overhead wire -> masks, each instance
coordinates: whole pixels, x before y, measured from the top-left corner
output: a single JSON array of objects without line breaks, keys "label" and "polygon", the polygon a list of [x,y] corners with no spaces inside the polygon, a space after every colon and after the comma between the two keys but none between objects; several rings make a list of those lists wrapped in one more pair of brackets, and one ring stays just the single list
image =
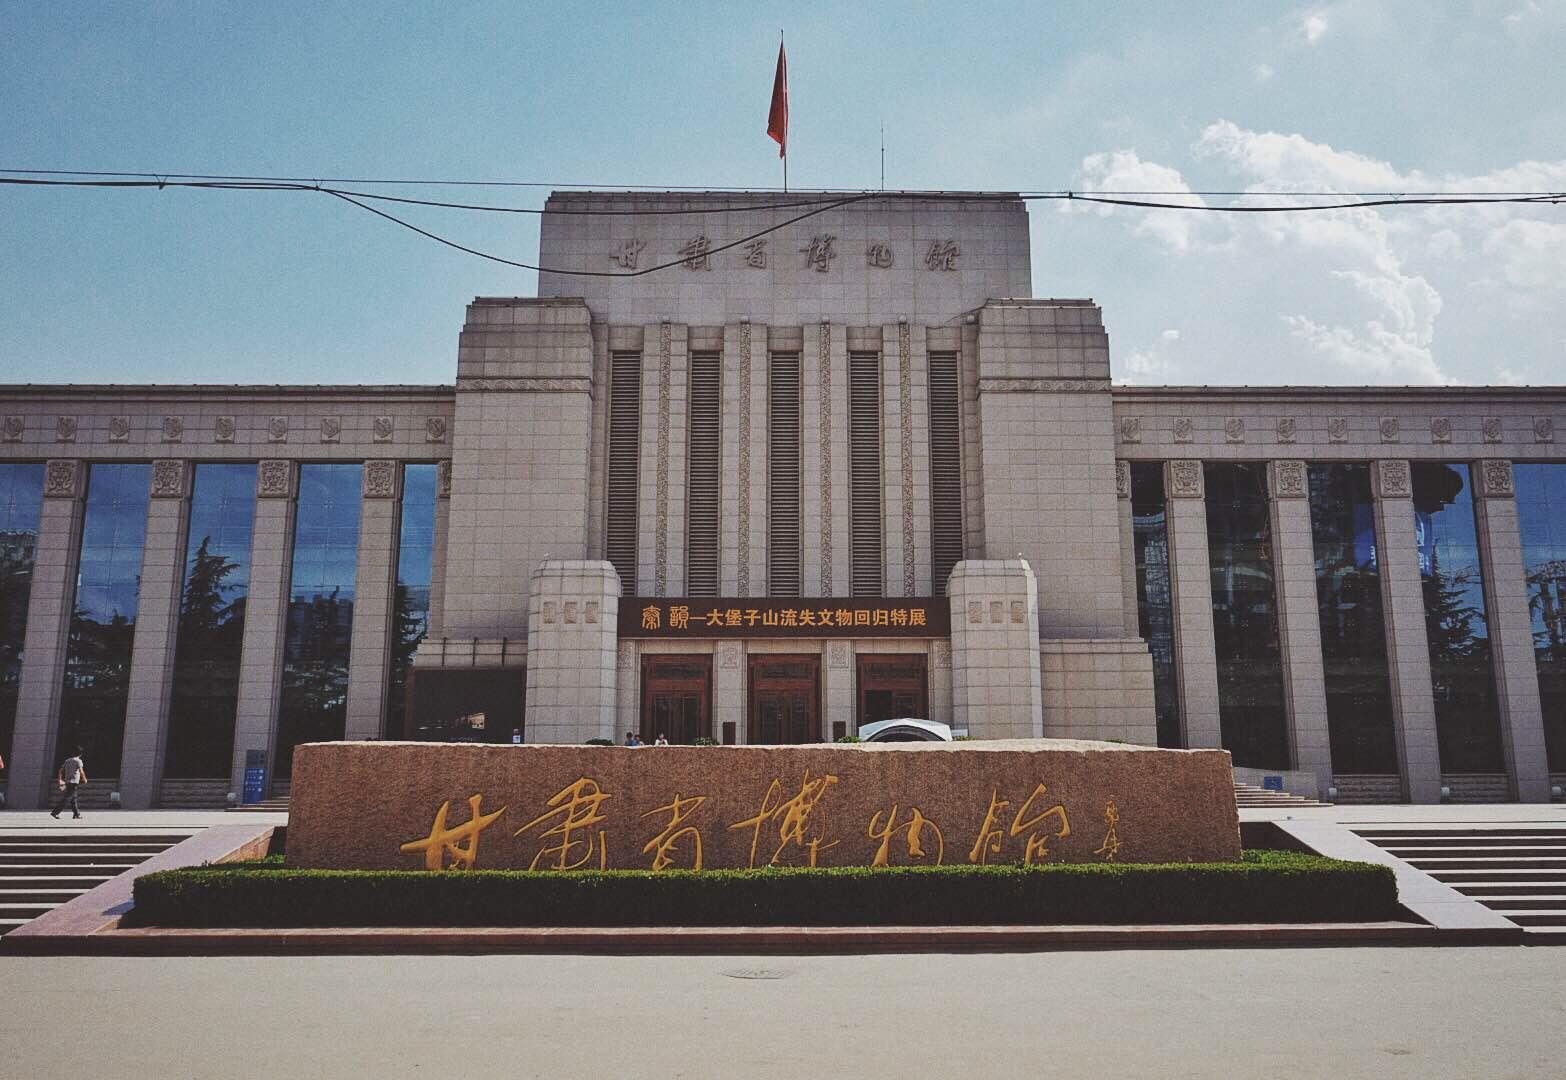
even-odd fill
[{"label": "overhead wire", "polygon": [[[1060,201],[1156,210],[1178,210],[1237,214],[1314,212],[1394,206],[1511,204],[1560,205],[1566,192],[1501,193],[1366,193],[1356,196],[1338,193],[1264,192],[1224,193],[1235,197],[1336,198],[1333,203],[1287,203],[1265,206],[1156,201],[1143,195],[1186,198],[1218,195],[1213,192],[1166,192],[1162,193],[1075,191],[1004,193],[869,191],[818,198],[717,207],[667,207],[630,210],[610,209],[495,206],[395,196],[334,186],[332,181],[257,177],[198,177],[194,175],[68,172],[0,169],[0,186],[127,189],[182,188],[206,190],[314,192],[331,196],[449,248],[506,266],[573,277],[639,277],[738,247],[830,210],[865,201]],[[468,211],[538,215],[549,214],[627,217],[650,215],[741,213],[806,208],[805,212],[727,243],[645,268],[620,271],[601,271],[545,266],[507,258],[467,246],[368,203],[382,202]],[[390,181],[356,181],[360,183],[447,183],[467,186],[490,182]],[[549,186],[525,182],[514,182],[514,186]],[[740,193],[704,189],[714,195]]]}]

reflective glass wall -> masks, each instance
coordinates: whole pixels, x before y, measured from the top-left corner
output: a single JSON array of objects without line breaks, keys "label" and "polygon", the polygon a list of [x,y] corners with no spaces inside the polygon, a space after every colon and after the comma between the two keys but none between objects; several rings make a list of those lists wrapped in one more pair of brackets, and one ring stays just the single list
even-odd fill
[{"label": "reflective glass wall", "polygon": [[88,777],[109,778],[119,776],[129,679],[149,497],[149,465],[145,463],[94,463],[89,468],[82,537],[66,657],[57,756],[62,759],[81,746]]},{"label": "reflective glass wall", "polygon": [[1204,471],[1222,743],[1238,766],[1284,769],[1290,767],[1274,572],[1274,563],[1265,464],[1256,463],[1207,462]]},{"label": "reflective glass wall", "polygon": [[1394,774],[1398,772],[1389,668],[1369,465],[1365,463],[1310,464],[1309,492],[1332,767],[1339,774]]},{"label": "reflective glass wall", "polygon": [[428,629],[436,510],[436,464],[409,464],[404,466],[403,487],[391,640],[391,665],[388,683],[386,737],[404,738],[408,703],[408,677],[414,654]]},{"label": "reflective glass wall", "polygon": [[10,759],[25,638],[25,634],[41,506],[44,467],[42,463],[0,463],[0,758]]},{"label": "reflective glass wall", "polygon": [[201,463],[195,469],[176,648],[164,774],[168,778],[227,778],[230,774],[239,684],[242,640],[249,583],[251,543],[255,504],[256,466],[252,463]]},{"label": "reflective glass wall", "polygon": [[1515,464],[1514,479],[1521,536],[1523,562],[1531,616],[1549,768],[1552,773],[1566,772],[1566,464]]},{"label": "reflective glass wall", "polygon": [[1412,462],[1412,474],[1416,539],[1421,570],[1441,768],[1445,773],[1504,772],[1483,579],[1469,466],[1462,463]]},{"label": "reflective glass wall", "polygon": [[301,464],[284,654],[275,776],[290,776],[293,747],[303,742],[340,740],[344,734],[361,506],[362,464]]},{"label": "reflective glass wall", "polygon": [[1174,626],[1169,568],[1169,552],[1162,462],[1134,462],[1130,464],[1133,525],[1139,628],[1140,635],[1148,644],[1151,653],[1154,677],[1158,745],[1165,747],[1182,747],[1174,650]]}]

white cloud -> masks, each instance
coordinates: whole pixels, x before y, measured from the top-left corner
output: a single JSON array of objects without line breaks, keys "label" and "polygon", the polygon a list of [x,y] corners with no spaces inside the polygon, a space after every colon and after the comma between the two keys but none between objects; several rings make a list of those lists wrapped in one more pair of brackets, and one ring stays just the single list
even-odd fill
[{"label": "white cloud", "polygon": [[1329,22],[1324,12],[1318,10],[1306,13],[1301,22],[1301,30],[1308,44],[1315,45],[1327,32],[1329,28]]},{"label": "white cloud", "polygon": [[1181,381],[1177,372],[1176,348],[1182,333],[1177,329],[1166,329],[1159,333],[1156,339],[1143,348],[1132,350],[1114,362],[1115,382],[1122,385],[1157,385]]},{"label": "white cloud", "polygon": [[1258,63],[1253,66],[1252,71],[1253,76],[1256,82],[1263,83],[1271,80],[1275,76],[1275,71],[1273,67],[1266,63]]},{"label": "white cloud", "polygon": [[[1158,276],[1145,287],[1165,303],[1200,309],[1187,318],[1203,351],[1177,358],[1172,348],[1181,338],[1165,339],[1144,325],[1141,345],[1115,365],[1131,381],[1166,380],[1179,365],[1188,381],[1256,381],[1256,375],[1281,381],[1380,383],[1514,382],[1534,373],[1546,382],[1561,382],[1559,375],[1540,375],[1561,362],[1538,351],[1561,334],[1566,288],[1566,226],[1554,205],[1357,207],[1309,213],[1228,216],[1148,211],[1121,217],[1133,236],[1150,236],[1182,256],[1178,264],[1150,260],[1148,272]],[[1274,202],[1306,203],[1308,192],[1516,192],[1566,189],[1566,162],[1525,161],[1473,175],[1434,176],[1292,133],[1248,130],[1228,120],[1205,127],[1191,148],[1194,158],[1219,170],[1207,183],[1274,194]],[[1084,158],[1082,175],[1100,186],[1190,192],[1181,169],[1122,150]]]},{"label": "white cloud", "polygon": [[[1189,206],[1205,206],[1204,200],[1193,194],[1178,170],[1142,160],[1134,150],[1118,150],[1112,152],[1091,154],[1083,160],[1080,175],[1082,188],[1096,192],[1151,192],[1172,193],[1156,197],[1158,201]],[[1101,217],[1128,213],[1137,216],[1136,233],[1157,239],[1172,250],[1183,251],[1190,245],[1194,231],[1200,224],[1192,212],[1180,210],[1138,210],[1105,205],[1081,204],[1091,206]],[[1066,203],[1062,206],[1070,210],[1074,204]]]}]

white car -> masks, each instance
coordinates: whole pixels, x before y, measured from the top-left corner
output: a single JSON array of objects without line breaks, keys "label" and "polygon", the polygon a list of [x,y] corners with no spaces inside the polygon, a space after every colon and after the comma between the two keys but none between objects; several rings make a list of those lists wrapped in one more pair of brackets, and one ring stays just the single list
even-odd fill
[{"label": "white car", "polygon": [[858,734],[863,742],[876,742],[953,741],[953,733],[949,724],[915,718],[898,718],[867,724],[859,728]]}]

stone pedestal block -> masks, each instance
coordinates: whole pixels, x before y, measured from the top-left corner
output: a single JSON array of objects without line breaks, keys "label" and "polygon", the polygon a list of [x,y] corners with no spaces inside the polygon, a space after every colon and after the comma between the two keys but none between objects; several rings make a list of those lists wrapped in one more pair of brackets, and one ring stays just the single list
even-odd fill
[{"label": "stone pedestal block", "polygon": [[528,602],[528,634],[525,738],[533,743],[579,743],[593,737],[616,739],[616,650],[620,579],[610,563],[601,561],[545,559],[532,574]]},{"label": "stone pedestal block", "polygon": [[1020,560],[965,560],[956,564],[948,583],[952,630],[953,727],[967,729],[974,738],[1037,738],[1043,734],[1039,629],[1036,579],[1027,561]]},{"label": "stone pedestal block", "polygon": [[1116,740],[1131,744],[1158,745],[1152,662],[1146,643],[1139,638],[1050,640],[1041,642],[1042,711],[1044,736],[1051,738]]}]

